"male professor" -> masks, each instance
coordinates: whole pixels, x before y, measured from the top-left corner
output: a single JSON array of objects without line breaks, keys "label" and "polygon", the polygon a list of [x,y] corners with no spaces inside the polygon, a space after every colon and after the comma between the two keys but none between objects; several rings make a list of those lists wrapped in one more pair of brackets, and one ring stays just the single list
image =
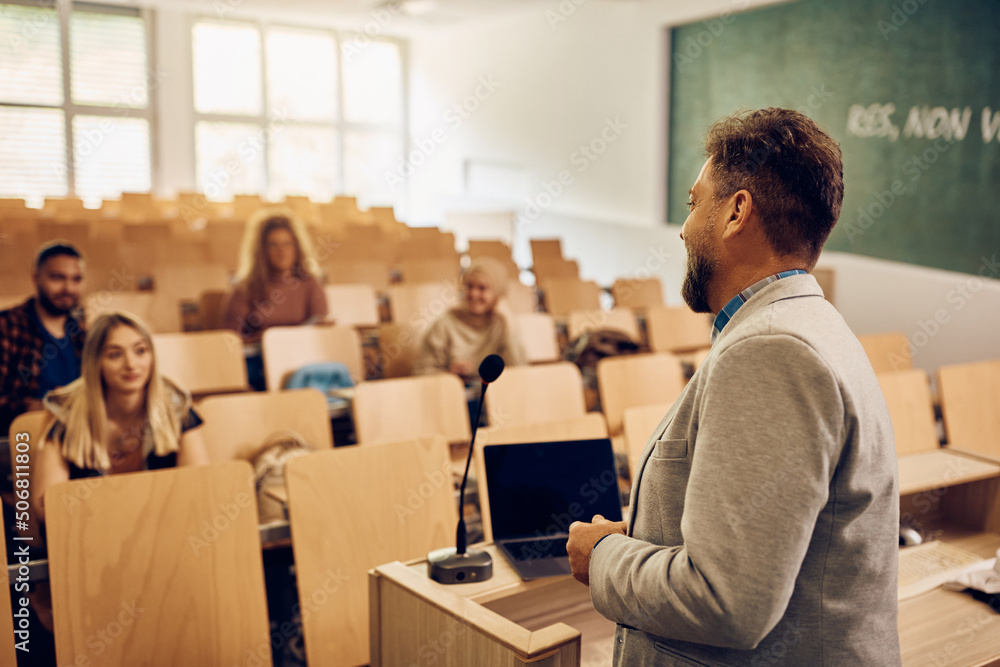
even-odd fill
[{"label": "male professor", "polygon": [[576,578],[589,585],[596,610],[617,623],[614,649],[615,665],[899,665],[897,617],[898,484],[892,427],[878,383],[861,345],[809,273],[841,211],[844,172],[839,145],[810,119],[792,110],[771,108],[737,114],[715,123],[706,139],[707,160],[690,192],[689,213],[681,234],[689,256],[682,296],[694,311],[715,314],[711,353],[648,440],[635,472],[628,523],[595,520],[571,525],[568,549]]}]

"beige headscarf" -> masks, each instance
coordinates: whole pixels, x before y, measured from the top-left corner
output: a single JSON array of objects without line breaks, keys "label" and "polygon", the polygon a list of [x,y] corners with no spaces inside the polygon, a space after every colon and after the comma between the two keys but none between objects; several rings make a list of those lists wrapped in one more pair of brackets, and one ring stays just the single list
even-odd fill
[{"label": "beige headscarf", "polygon": [[509,278],[507,270],[503,263],[494,258],[486,256],[478,258],[472,262],[463,274],[463,278],[477,273],[487,278],[490,283],[493,290],[499,299],[505,296],[507,292]]}]

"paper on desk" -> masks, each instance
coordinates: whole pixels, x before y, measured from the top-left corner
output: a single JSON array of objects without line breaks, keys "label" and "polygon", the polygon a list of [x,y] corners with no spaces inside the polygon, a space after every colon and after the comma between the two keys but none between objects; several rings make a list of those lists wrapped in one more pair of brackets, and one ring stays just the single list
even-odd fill
[{"label": "paper on desk", "polygon": [[901,601],[932,590],[956,578],[968,570],[970,566],[977,566],[984,561],[978,556],[948,543],[939,541],[932,541],[916,546],[906,547],[899,550],[898,599]]},{"label": "paper on desk", "polygon": [[997,557],[969,567],[964,572],[951,581],[946,582],[943,587],[950,590],[961,591],[970,588],[989,594],[1000,594],[1000,549],[997,550]]}]

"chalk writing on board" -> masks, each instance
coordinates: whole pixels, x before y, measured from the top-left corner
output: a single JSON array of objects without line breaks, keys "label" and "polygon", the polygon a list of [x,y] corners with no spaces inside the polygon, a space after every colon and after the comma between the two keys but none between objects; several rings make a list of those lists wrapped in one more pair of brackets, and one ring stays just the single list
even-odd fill
[{"label": "chalk writing on board", "polygon": [[[875,103],[868,105],[854,104],[848,109],[847,130],[849,135],[862,138],[884,138],[894,143],[898,138],[935,140],[941,138],[949,141],[961,141],[965,139],[972,125],[973,111],[971,106],[947,108],[942,106],[915,105],[910,108],[901,127],[892,119],[898,108],[893,103]],[[994,111],[988,106],[982,109],[980,125],[983,143],[989,143],[995,139],[1000,143],[1000,110]]]}]

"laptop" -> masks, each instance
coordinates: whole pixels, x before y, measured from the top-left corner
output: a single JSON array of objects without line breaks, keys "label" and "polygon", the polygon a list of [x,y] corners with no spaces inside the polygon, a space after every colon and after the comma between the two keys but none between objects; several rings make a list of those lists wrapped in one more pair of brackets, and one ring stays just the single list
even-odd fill
[{"label": "laptop", "polygon": [[575,521],[590,521],[595,513],[615,522],[622,519],[613,448],[609,439],[556,442],[487,445],[482,448],[493,541],[524,580],[571,574],[566,547],[569,525]]}]

